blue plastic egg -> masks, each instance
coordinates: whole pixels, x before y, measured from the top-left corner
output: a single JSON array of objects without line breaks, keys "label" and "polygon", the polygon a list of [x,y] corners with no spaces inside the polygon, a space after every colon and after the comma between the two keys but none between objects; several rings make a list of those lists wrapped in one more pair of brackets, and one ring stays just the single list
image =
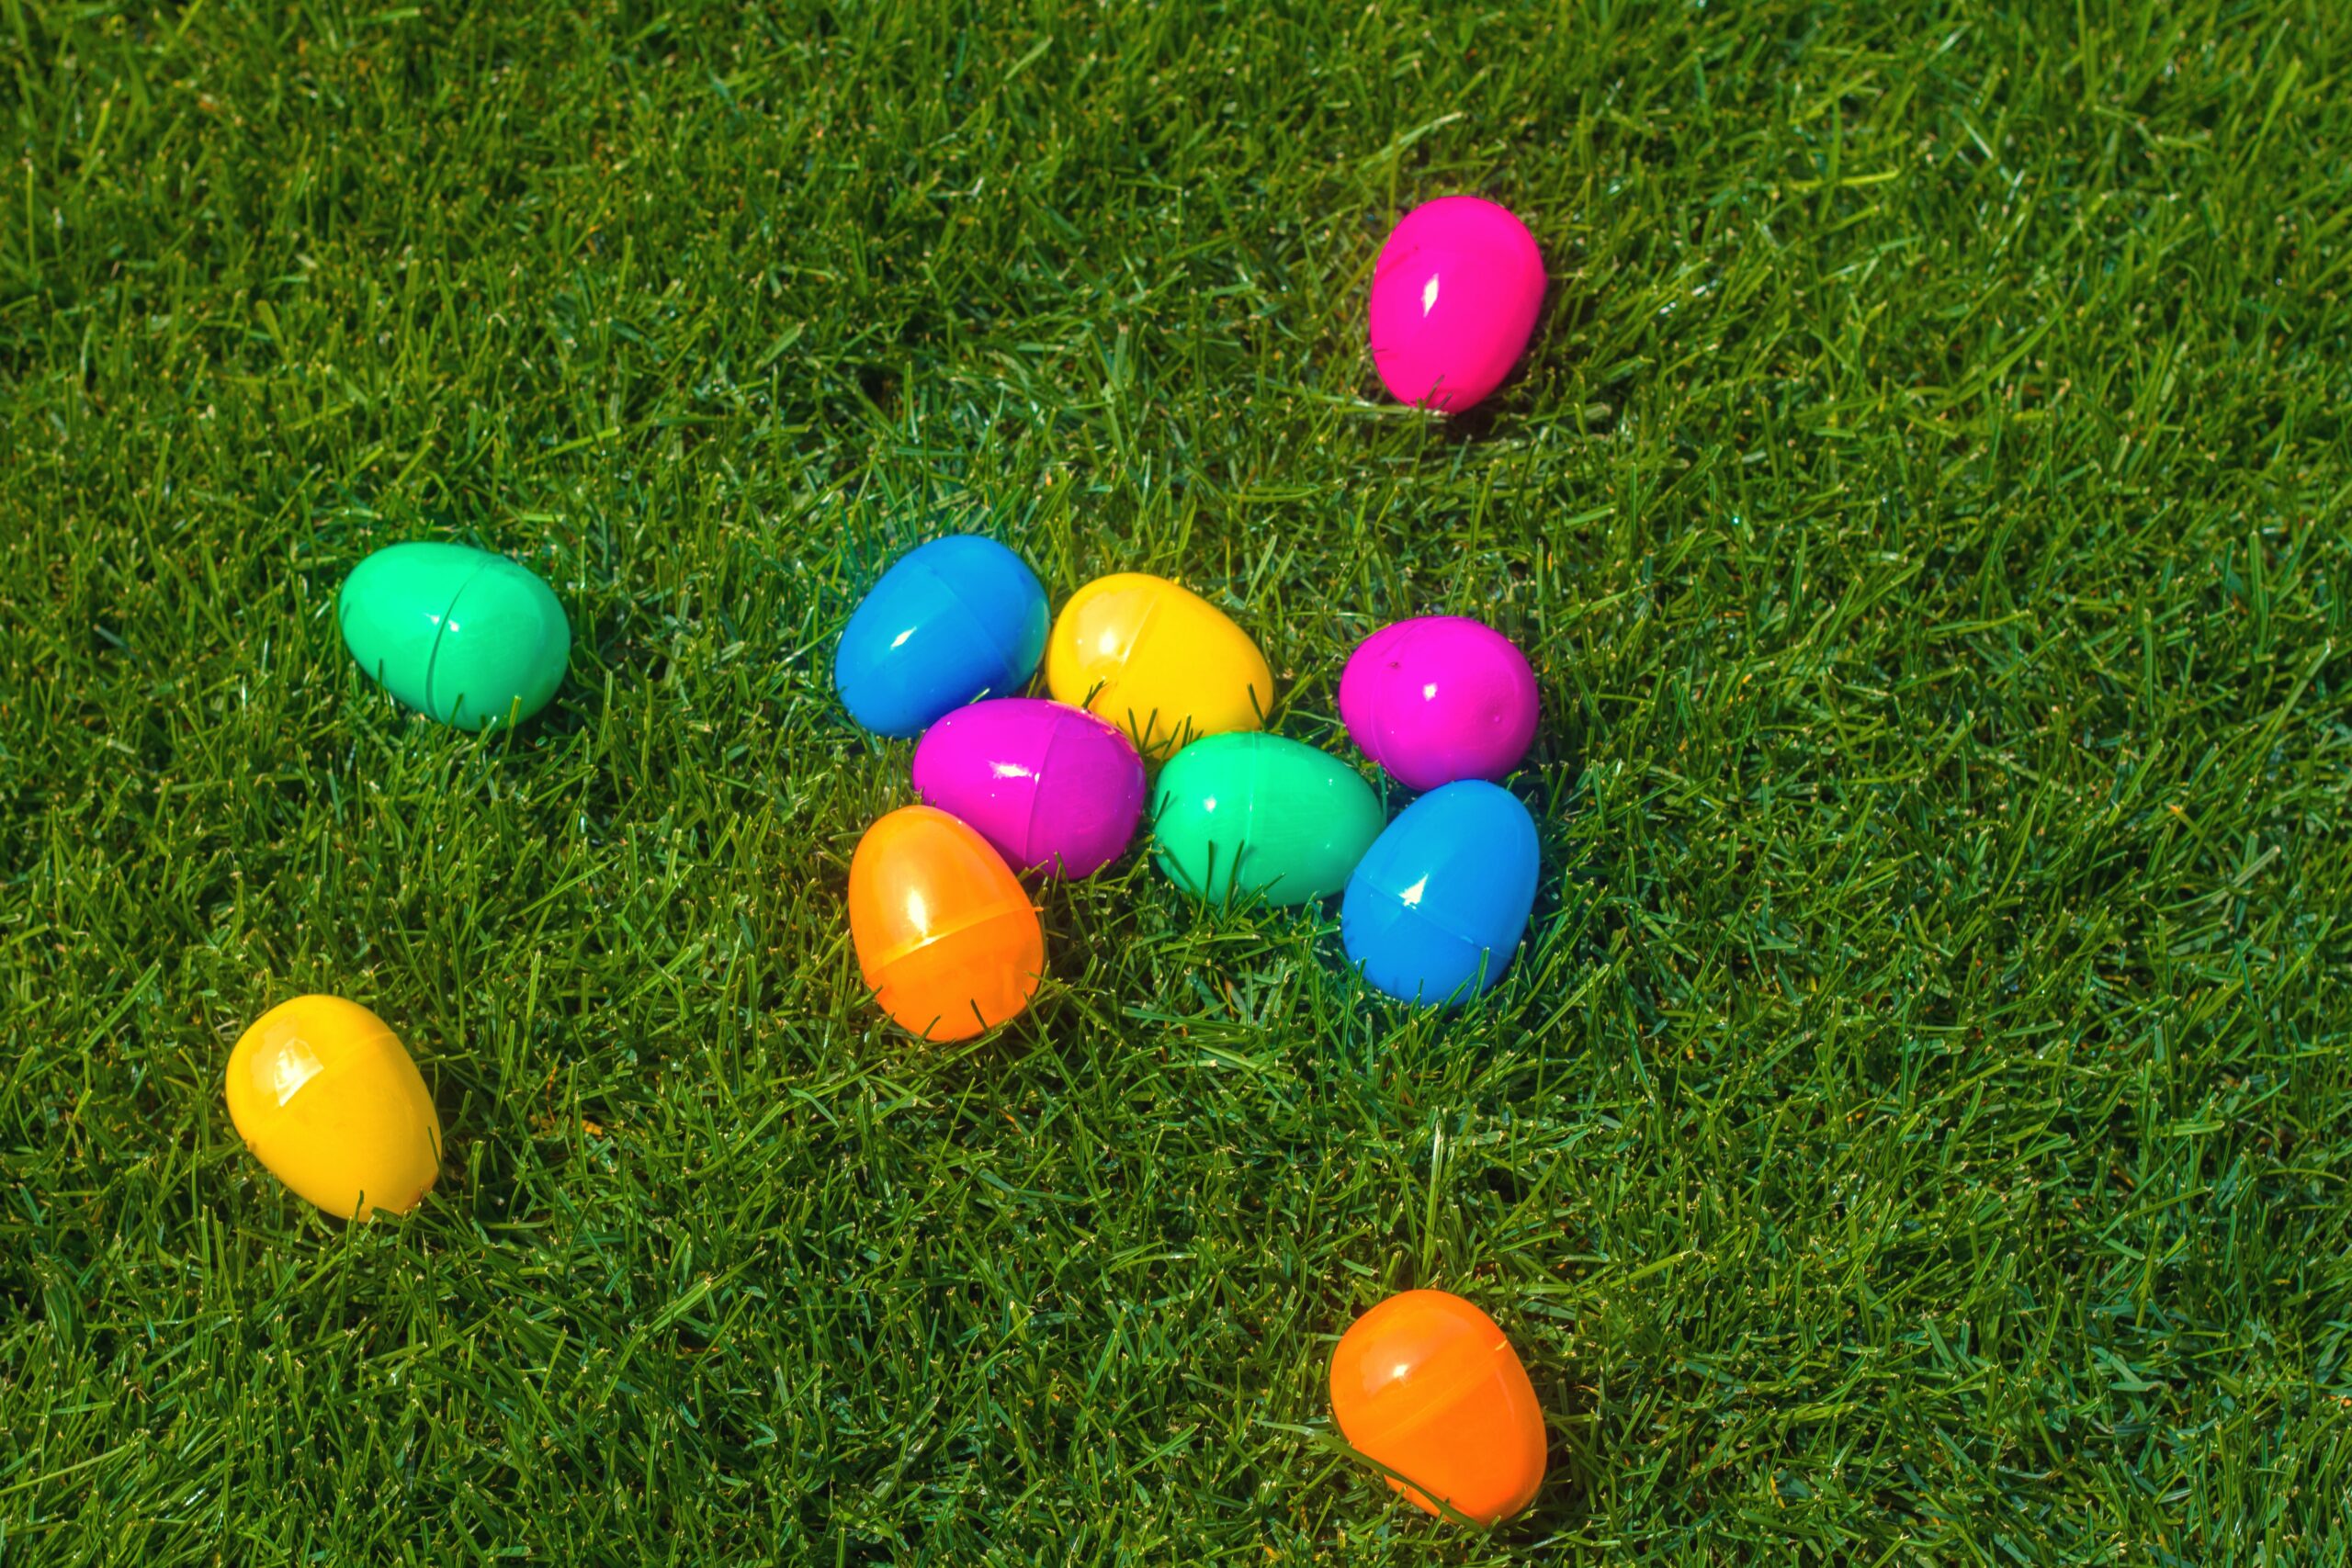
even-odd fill
[{"label": "blue plastic egg", "polygon": [[1469,999],[1498,984],[1512,960],[1532,910],[1539,873],[1538,840],[1532,818],[1513,794],[1489,782],[1469,780],[1448,784],[1424,795],[1398,815],[1366,852],[1345,887],[1340,932],[1347,957],[1376,989],[1399,999],[1442,1005]]},{"label": "blue plastic egg", "polygon": [[860,603],[842,631],[835,660],[836,689],[854,720],[869,730],[897,739],[917,736],[937,718],[983,695],[1016,695],[1035,672],[1044,650],[1049,624],[1046,596],[1035,576],[1015,553],[995,540],[977,536],[952,536],[923,544],[896,561]]}]

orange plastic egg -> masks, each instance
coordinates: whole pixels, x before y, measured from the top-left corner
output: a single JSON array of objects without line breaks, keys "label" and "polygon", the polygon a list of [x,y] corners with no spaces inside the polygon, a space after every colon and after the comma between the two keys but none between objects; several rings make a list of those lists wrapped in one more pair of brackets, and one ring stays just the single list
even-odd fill
[{"label": "orange plastic egg", "polygon": [[892,1020],[921,1038],[946,1042],[969,1038],[1016,1016],[1025,1008],[1044,970],[1043,934],[1035,911],[1014,874],[998,852],[971,827],[941,810],[915,805],[888,813],[870,826],[854,851],[848,882],[852,935],[865,981]]},{"label": "orange plastic egg", "polygon": [[1335,1351],[1329,1375],[1334,1416],[1349,1444],[1413,1483],[1389,1483],[1419,1508],[1436,1515],[1431,1496],[1489,1526],[1523,1509],[1533,1499],[1546,1468],[1544,1419],[1529,1378],[1513,1348],[1494,1322],[1471,1303],[1442,1291],[1417,1290],[1396,1295],[1367,1312],[1348,1329]]}]

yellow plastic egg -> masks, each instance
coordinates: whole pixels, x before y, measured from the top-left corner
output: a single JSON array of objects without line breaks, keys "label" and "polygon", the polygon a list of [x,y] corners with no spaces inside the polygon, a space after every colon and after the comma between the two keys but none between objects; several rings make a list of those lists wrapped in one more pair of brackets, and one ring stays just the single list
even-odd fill
[{"label": "yellow plastic egg", "polygon": [[416,1207],[439,1174],[441,1124],[422,1077],[398,1036],[368,1009],[332,996],[308,995],[283,1003],[260,1017],[237,1042],[228,1064],[226,1096],[232,1122],[253,1154],[294,1192],[336,1217],[366,1219],[377,1209],[402,1214]]},{"label": "yellow plastic egg", "polygon": [[1207,601],[1171,581],[1147,574],[1121,573],[1096,580],[1073,594],[1055,624],[1048,642],[1046,671],[1051,695],[1127,728],[1142,750],[1165,752],[1205,735],[1262,728],[1273,694],[1273,678],[1265,658],[1245,632]]}]

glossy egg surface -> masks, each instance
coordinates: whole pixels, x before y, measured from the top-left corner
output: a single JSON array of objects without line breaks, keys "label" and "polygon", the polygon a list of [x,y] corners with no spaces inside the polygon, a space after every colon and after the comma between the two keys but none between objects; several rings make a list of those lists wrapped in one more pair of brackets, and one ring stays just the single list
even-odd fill
[{"label": "glossy egg surface", "polygon": [[847,894],[853,939],[865,982],[891,1020],[918,1037],[944,1042],[969,1038],[1016,1016],[1025,1008],[1045,969],[1042,928],[1027,896],[1003,858],[970,825],[927,805],[890,811],[867,829],[853,856]]},{"label": "glossy egg surface", "polygon": [[1147,755],[1161,754],[1205,735],[1261,728],[1273,697],[1273,680],[1266,660],[1246,632],[1205,599],[1163,578],[1125,572],[1096,580],[1072,595],[1054,625],[1046,659],[1047,682],[1055,699],[1090,711],[1125,728]]},{"label": "glossy egg surface", "polygon": [[1363,1314],[1345,1332],[1333,1356],[1329,1380],[1335,1418],[1349,1445],[1412,1483],[1388,1482],[1418,1507],[1435,1515],[1432,1496],[1487,1526],[1521,1512],[1533,1500],[1546,1469],[1546,1440],[1542,1412],[1527,1372],[1507,1337],[1486,1314],[1458,1295],[1419,1289],[1390,1297]]},{"label": "glossy egg surface", "polygon": [[1505,208],[1476,197],[1453,195],[1417,207],[1396,226],[1378,255],[1369,299],[1368,339],[1375,369],[1390,393],[1404,402],[1453,413],[1463,412],[1492,394],[1523,354],[1539,315],[1546,284],[1541,254],[1527,227]]},{"label": "glossy egg surface", "polygon": [[1086,711],[1044,699],[1001,698],[959,707],[932,726],[915,750],[911,781],[922,802],[950,813],[978,831],[1017,873],[1036,870],[1072,880],[1088,877],[1117,859],[1132,842],[1144,803],[1147,777],[1143,761],[1125,732]]},{"label": "glossy egg surface", "polygon": [[307,995],[284,1002],[255,1020],[232,1049],[224,1089],[232,1122],[254,1157],[297,1194],[336,1217],[364,1219],[379,1210],[403,1214],[415,1207],[439,1175],[442,1127],[420,1073],[397,1035],[372,1010],[330,995]]},{"label": "glossy egg surface", "polygon": [[959,535],[935,539],[909,551],[886,571],[854,611],[841,636],[835,660],[836,689],[854,720],[870,731],[894,738],[911,738],[952,710],[982,696],[1016,694],[1035,672],[1045,645],[1049,620],[1044,591],[1026,564],[1007,547],[985,536]]},{"label": "glossy egg surface", "polygon": [[1366,852],[1348,884],[1342,907],[1341,938],[1348,957],[1375,988],[1397,999],[1435,1005],[1461,1001],[1493,987],[1511,964],[1531,912],[1539,874],[1539,847],[1533,821],[1512,794],[1483,780],[1448,784],[1420,797],[1400,813]]},{"label": "glossy egg surface", "polygon": [[1385,811],[1374,788],[1346,761],[1302,742],[1261,733],[1227,733],[1198,740],[1177,753],[1161,773],[1154,798],[1154,844],[1159,865],[1180,886],[1218,903],[1236,893],[1260,895],[1274,905],[1295,905],[1338,892],[1385,826]]},{"label": "glossy egg surface", "polygon": [[338,620],[346,646],[363,671],[405,705],[445,723],[472,731],[528,718],[546,705],[564,680],[571,645],[569,621],[554,592],[539,576],[503,556],[450,542],[413,541],[388,547],[367,557],[348,576],[338,597]]},{"label": "glossy egg surface", "polygon": [[1501,780],[1522,761],[1537,730],[1540,699],[1532,671],[1515,643],[1476,619],[1428,615],[1385,626],[1360,644],[1345,667],[1338,694],[1341,716],[1357,747],[1410,790],[1424,791],[1462,779]]}]

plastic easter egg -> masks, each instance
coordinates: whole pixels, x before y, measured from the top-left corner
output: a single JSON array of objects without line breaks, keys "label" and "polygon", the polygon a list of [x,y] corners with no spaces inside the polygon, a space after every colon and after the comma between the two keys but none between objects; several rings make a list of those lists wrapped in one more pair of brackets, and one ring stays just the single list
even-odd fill
[{"label": "plastic easter egg", "polygon": [[1038,870],[1071,880],[1090,876],[1122,855],[1132,840],[1142,810],[1147,783],[1144,763],[1125,732],[1085,711],[1043,699],[1008,698],[971,704],[946,716],[929,729],[913,753],[912,782],[919,798],[973,827],[1018,872]]},{"label": "plastic easter egg", "polygon": [[1231,733],[1199,740],[1179,751],[1161,773],[1154,803],[1155,853],[1161,868],[1177,885],[1215,902],[1236,893],[1260,894],[1272,905],[1295,905],[1337,893],[1384,827],[1385,811],[1363,776],[1338,758],[1295,740],[1259,733]]},{"label": "plastic easter egg", "polygon": [[884,737],[912,738],[943,716],[981,696],[1015,694],[1035,672],[1045,645],[1048,621],[1046,595],[1033,572],[1012,550],[989,537],[953,535],[917,547],[890,567],[854,611],[841,636],[834,664],[837,691],[854,720]]},{"label": "plastic easter egg", "polygon": [[1519,1513],[1532,1501],[1546,1470],[1546,1440],[1542,1412],[1527,1372],[1507,1337],[1486,1314],[1458,1295],[1418,1289],[1393,1296],[1364,1314],[1344,1333],[1332,1359],[1329,1380],[1334,1416],[1349,1445],[1410,1482],[1388,1483],[1423,1511],[1438,1514],[1432,1497],[1487,1527]]},{"label": "plastic easter egg", "polygon": [[280,1004],[255,1021],[234,1045],[227,1067],[225,1096],[233,1124],[254,1156],[295,1193],[336,1217],[366,1219],[378,1210],[404,1214],[419,1203],[440,1172],[441,1124],[421,1075],[397,1035],[372,1010],[330,995],[306,995]]},{"label": "plastic easter egg", "polygon": [[1348,958],[1375,988],[1401,1000],[1440,1004],[1466,999],[1496,986],[1511,962],[1531,913],[1539,871],[1538,836],[1526,808],[1509,791],[1482,781],[1462,781],[1426,794],[1398,815],[1364,854],[1348,883],[1342,905],[1341,937]]},{"label": "plastic easter egg", "polygon": [[1476,197],[1453,196],[1418,207],[1396,225],[1377,256],[1370,294],[1368,336],[1374,367],[1389,393],[1407,403],[1458,414],[1481,401],[1498,387],[1523,354],[1538,318],[1546,283],[1540,250],[1524,224],[1507,209]]},{"label": "plastic easter egg", "polygon": [[1087,709],[1125,728],[1147,754],[1167,750],[1204,736],[1261,728],[1273,696],[1272,676],[1264,656],[1243,630],[1204,599],[1170,581],[1147,574],[1123,573],[1097,579],[1071,596],[1054,626],[1046,660],[1048,685],[1057,700]]},{"label": "plastic easter egg", "polygon": [[416,541],[390,546],[368,557],[349,574],[338,598],[338,616],[345,644],[362,670],[406,705],[455,727],[473,730],[526,720],[545,706],[562,682],[571,645],[568,619],[553,591],[537,574],[505,557],[451,542]]},{"label": "plastic easter egg", "polygon": [[848,892],[852,935],[865,981],[892,1021],[922,1039],[949,1042],[970,1038],[1021,1013],[1034,992],[1044,969],[1043,934],[1035,911],[1004,859],[970,826],[934,807],[915,805],[888,813],[866,829],[852,858]]},{"label": "plastic easter egg", "polygon": [[1537,730],[1539,694],[1530,663],[1510,639],[1478,621],[1454,616],[1428,616],[1395,623],[1374,633],[1359,646],[1345,666],[1339,692],[1340,711],[1351,739],[1365,754],[1412,791],[1425,791],[1462,779],[1501,780],[1522,760]]}]

